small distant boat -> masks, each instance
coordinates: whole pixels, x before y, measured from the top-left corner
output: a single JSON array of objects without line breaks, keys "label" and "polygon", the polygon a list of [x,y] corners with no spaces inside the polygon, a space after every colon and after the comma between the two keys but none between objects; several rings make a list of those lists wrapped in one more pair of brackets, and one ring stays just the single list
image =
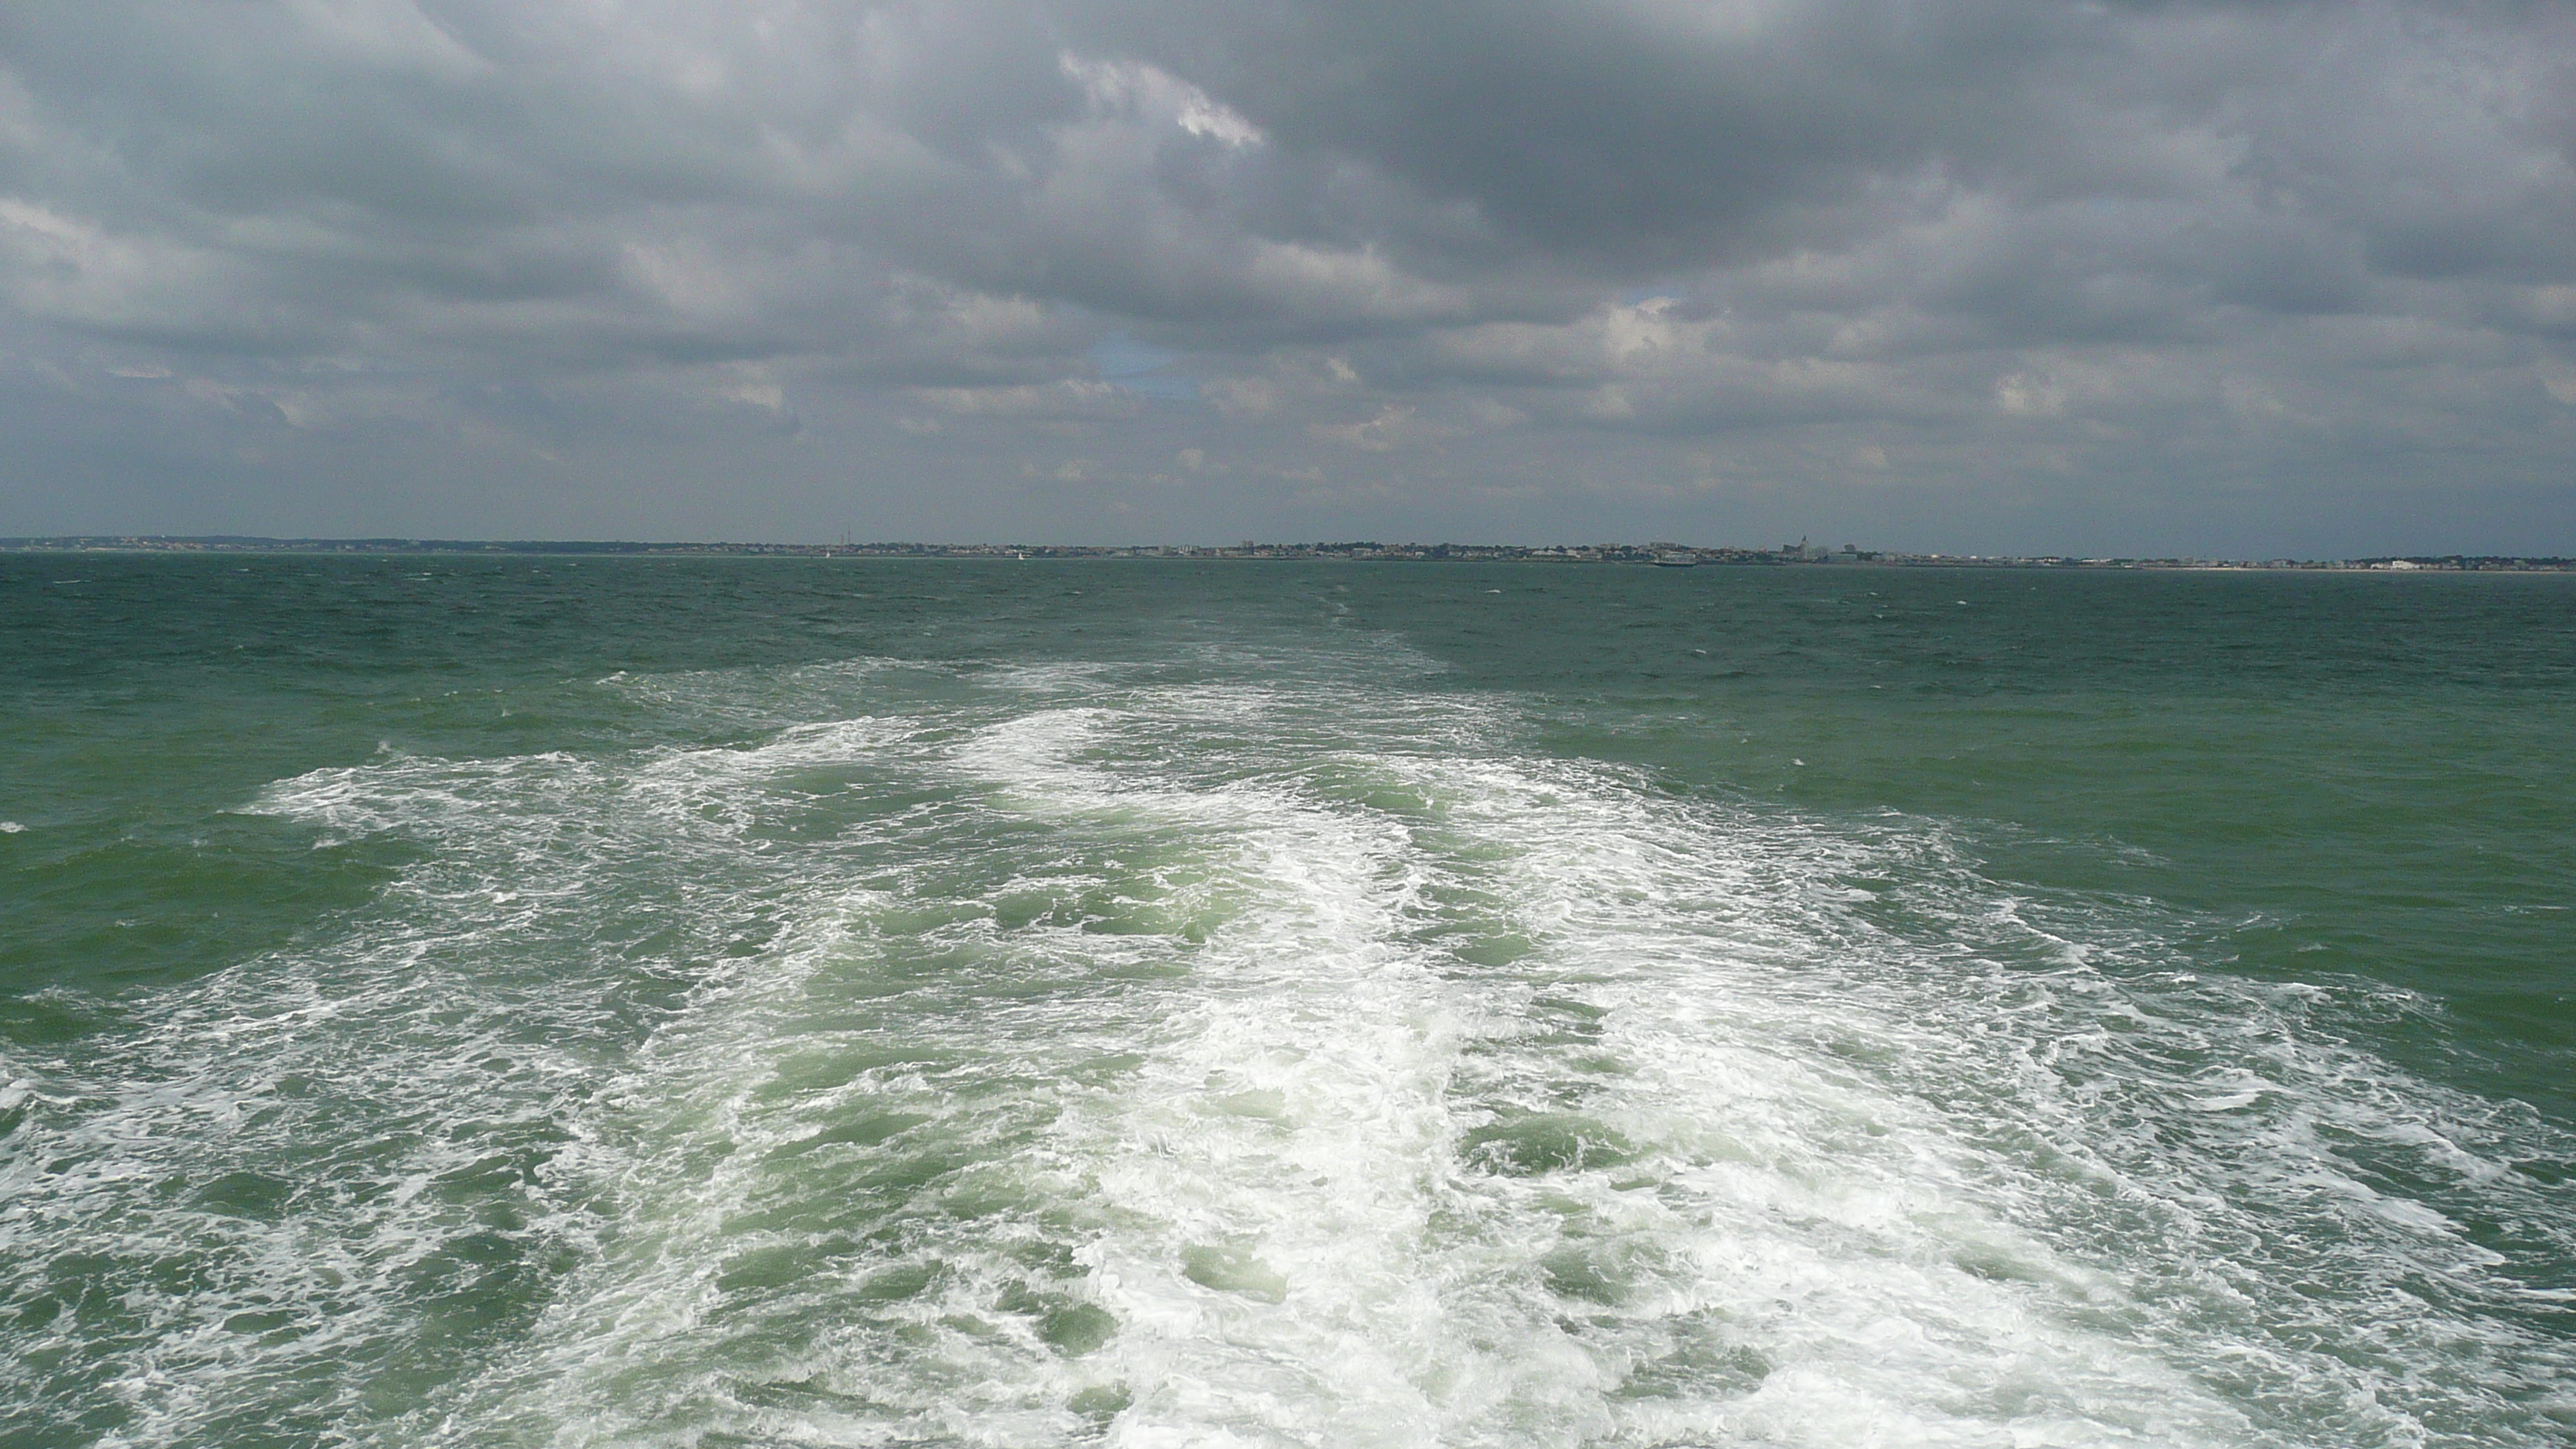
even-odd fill
[{"label": "small distant boat", "polygon": [[1652,562],[1655,567],[1664,568],[1687,568],[1696,566],[1701,562],[1696,554],[1677,552],[1665,552],[1656,556]]}]

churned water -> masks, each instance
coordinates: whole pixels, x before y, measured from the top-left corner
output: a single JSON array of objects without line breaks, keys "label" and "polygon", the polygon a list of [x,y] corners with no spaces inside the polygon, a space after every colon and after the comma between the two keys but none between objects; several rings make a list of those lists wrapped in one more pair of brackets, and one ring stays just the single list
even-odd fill
[{"label": "churned water", "polygon": [[0,569],[0,1445],[2525,1445],[2576,1437],[2576,935],[2576,579],[1385,565],[21,557]]}]

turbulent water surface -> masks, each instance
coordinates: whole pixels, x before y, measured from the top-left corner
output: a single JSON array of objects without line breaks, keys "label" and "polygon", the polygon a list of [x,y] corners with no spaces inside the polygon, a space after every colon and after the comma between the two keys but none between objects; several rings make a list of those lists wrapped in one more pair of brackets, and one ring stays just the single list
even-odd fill
[{"label": "turbulent water surface", "polygon": [[0,1445],[2528,1445],[2576,1438],[2576,932],[2576,580],[1426,565],[17,557],[0,569]]}]

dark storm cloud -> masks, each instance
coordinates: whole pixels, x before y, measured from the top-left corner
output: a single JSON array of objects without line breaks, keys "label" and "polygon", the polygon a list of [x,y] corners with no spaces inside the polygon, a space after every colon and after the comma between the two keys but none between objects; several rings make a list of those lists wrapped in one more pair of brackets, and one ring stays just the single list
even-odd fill
[{"label": "dark storm cloud", "polygon": [[[2417,527],[2415,500],[2494,498],[2478,542],[2576,548],[2565,492],[2576,421],[2576,21],[2564,7],[2497,3],[2052,4],[2026,0],[1595,0],[1579,4],[593,4],[559,0],[236,0],[230,4],[13,7],[0,13],[0,410],[21,442],[5,529],[284,526],[355,466],[405,480],[385,526],[650,532],[731,516],[737,532],[838,532],[851,500],[957,537],[1004,513],[1062,534],[1164,537],[1191,529],[1552,533],[1603,516],[1709,534],[1734,520],[1966,519],[1996,546],[2119,545],[2136,516],[2099,500],[2161,490],[2170,537],[2278,550],[2405,543],[2303,525]],[[154,474],[205,481],[184,517],[156,508]],[[668,505],[716,473],[729,515]]]},{"label": "dark storm cloud", "polygon": [[1605,267],[1698,265],[1802,240],[1827,240],[1885,217],[1867,182],[1912,171],[1967,146],[1990,152],[1995,120],[2031,110],[2033,71],[2071,40],[2048,8],[1734,5],[1518,6],[1305,6],[1250,43],[1220,33],[1201,44],[1284,141],[1363,158],[1434,196],[1469,202],[1499,241]]}]

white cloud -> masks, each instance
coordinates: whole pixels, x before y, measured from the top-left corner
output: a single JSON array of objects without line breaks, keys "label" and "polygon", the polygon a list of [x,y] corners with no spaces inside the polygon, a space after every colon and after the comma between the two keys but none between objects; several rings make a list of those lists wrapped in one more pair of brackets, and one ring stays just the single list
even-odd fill
[{"label": "white cloud", "polygon": [[2020,418],[2053,418],[2065,415],[2071,396],[2070,390],[2049,377],[2029,372],[2016,372],[1998,379],[1993,387],[1997,407],[2007,415]]},{"label": "white cloud", "polygon": [[785,390],[766,365],[738,362],[725,365],[718,389],[719,396],[727,400],[772,413],[781,413],[785,407]]},{"label": "white cloud", "polygon": [[1181,130],[1238,148],[1260,145],[1268,139],[1262,129],[1196,87],[1152,65],[1136,61],[1097,61],[1065,51],[1057,59],[1062,74],[1080,84],[1095,113],[1135,114],[1178,126]]},{"label": "white cloud", "polygon": [[1132,416],[1139,408],[1133,395],[1108,382],[1068,378],[1049,383],[977,387],[911,388],[908,394],[924,403],[959,416],[1047,419],[1094,419]]},{"label": "white cloud", "polygon": [[1258,376],[1212,378],[1200,384],[1200,392],[1222,415],[1234,419],[1249,419],[1264,416],[1277,408],[1282,398],[1282,390],[1274,380]]},{"label": "white cloud", "polygon": [[1353,423],[1309,425],[1309,433],[1318,439],[1370,452],[1387,452],[1403,446],[1437,441],[1460,435],[1462,428],[1421,418],[1416,406],[1386,404],[1369,420]]}]

